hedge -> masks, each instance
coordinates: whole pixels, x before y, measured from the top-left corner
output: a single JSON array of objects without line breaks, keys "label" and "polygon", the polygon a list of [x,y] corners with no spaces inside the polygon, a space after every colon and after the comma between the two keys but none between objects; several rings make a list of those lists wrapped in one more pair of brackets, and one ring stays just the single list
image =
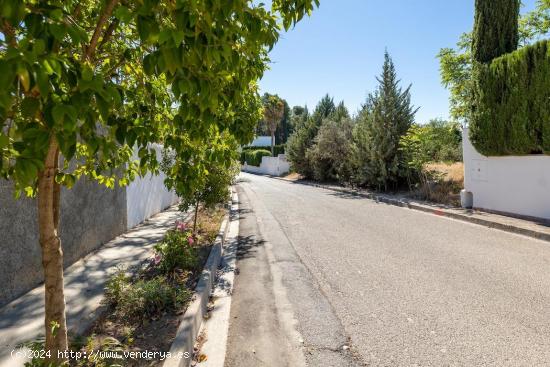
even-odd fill
[{"label": "hedge", "polygon": [[271,152],[268,150],[262,149],[256,150],[252,150],[246,149],[248,150],[243,150],[241,154],[241,163],[244,164],[245,162],[253,166],[260,166],[262,159],[263,156],[271,156]]},{"label": "hedge", "polygon": [[[278,145],[274,145],[274,156],[276,156],[279,154],[284,154],[285,152],[285,144],[280,144]],[[270,151],[272,147],[268,146],[269,147],[263,146],[249,146],[247,147],[242,147],[243,151],[246,150],[266,150]]]},{"label": "hedge", "polygon": [[489,65],[476,65],[476,99],[473,117],[470,123],[470,135],[472,143],[480,153],[490,156],[540,154],[550,154],[550,41],[546,40],[523,48],[495,59]]}]

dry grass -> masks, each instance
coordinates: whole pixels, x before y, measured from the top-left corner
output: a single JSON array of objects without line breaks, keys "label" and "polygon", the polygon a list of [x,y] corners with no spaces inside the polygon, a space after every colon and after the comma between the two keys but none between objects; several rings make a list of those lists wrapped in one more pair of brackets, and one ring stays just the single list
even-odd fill
[{"label": "dry grass", "polygon": [[441,163],[433,163],[427,164],[424,168],[425,172],[430,172],[433,179],[428,182],[421,187],[420,192],[423,199],[443,204],[458,206],[460,203],[460,191],[463,187],[464,183],[464,166],[462,162],[451,163],[453,164]]},{"label": "dry grass", "polygon": [[460,162],[450,164],[444,163],[430,163],[425,166],[425,169],[432,171],[435,171],[443,175],[443,180],[447,181],[451,181],[455,183],[463,183],[464,179],[464,163]]},{"label": "dry grass", "polygon": [[214,209],[206,209],[202,208],[199,210],[197,224],[197,230],[199,238],[199,244],[210,244],[214,241],[216,237],[219,232],[221,223],[227,211],[224,207],[221,205]]}]

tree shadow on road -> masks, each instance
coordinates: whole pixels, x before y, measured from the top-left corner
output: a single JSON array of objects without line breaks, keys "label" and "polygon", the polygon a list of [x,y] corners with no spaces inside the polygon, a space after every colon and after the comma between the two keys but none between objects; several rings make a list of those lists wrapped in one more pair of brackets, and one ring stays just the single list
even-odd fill
[{"label": "tree shadow on road", "polygon": [[264,240],[256,240],[256,238],[253,234],[248,236],[237,236],[238,243],[237,252],[237,260],[240,260],[248,258],[254,258],[257,248],[263,246],[265,242]]},{"label": "tree shadow on road", "polygon": [[356,193],[338,192],[327,192],[327,195],[336,197],[340,198],[349,199],[356,199],[354,200],[361,199],[365,199],[365,198]]}]

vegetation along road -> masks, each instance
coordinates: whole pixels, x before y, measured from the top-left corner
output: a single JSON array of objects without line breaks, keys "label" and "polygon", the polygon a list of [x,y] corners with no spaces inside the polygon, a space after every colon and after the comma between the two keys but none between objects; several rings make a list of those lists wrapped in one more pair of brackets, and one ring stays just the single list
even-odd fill
[{"label": "vegetation along road", "polygon": [[306,186],[260,176],[241,174],[238,186],[242,211],[240,253],[229,334],[227,366],[268,365],[334,365],[417,365],[430,366],[459,365],[540,366],[550,362],[550,245],[544,242],[500,231]]}]

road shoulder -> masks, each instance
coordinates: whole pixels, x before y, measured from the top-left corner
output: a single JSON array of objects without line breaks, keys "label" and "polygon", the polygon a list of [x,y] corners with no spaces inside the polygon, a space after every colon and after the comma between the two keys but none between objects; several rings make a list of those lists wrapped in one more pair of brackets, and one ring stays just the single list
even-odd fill
[{"label": "road shoulder", "polygon": [[321,365],[350,366],[362,365],[355,358],[347,336],[341,323],[327,299],[306,267],[301,261],[281,227],[246,183],[242,182],[238,187],[241,214],[237,260],[238,273],[233,294],[226,360],[226,366],[317,366]]}]

